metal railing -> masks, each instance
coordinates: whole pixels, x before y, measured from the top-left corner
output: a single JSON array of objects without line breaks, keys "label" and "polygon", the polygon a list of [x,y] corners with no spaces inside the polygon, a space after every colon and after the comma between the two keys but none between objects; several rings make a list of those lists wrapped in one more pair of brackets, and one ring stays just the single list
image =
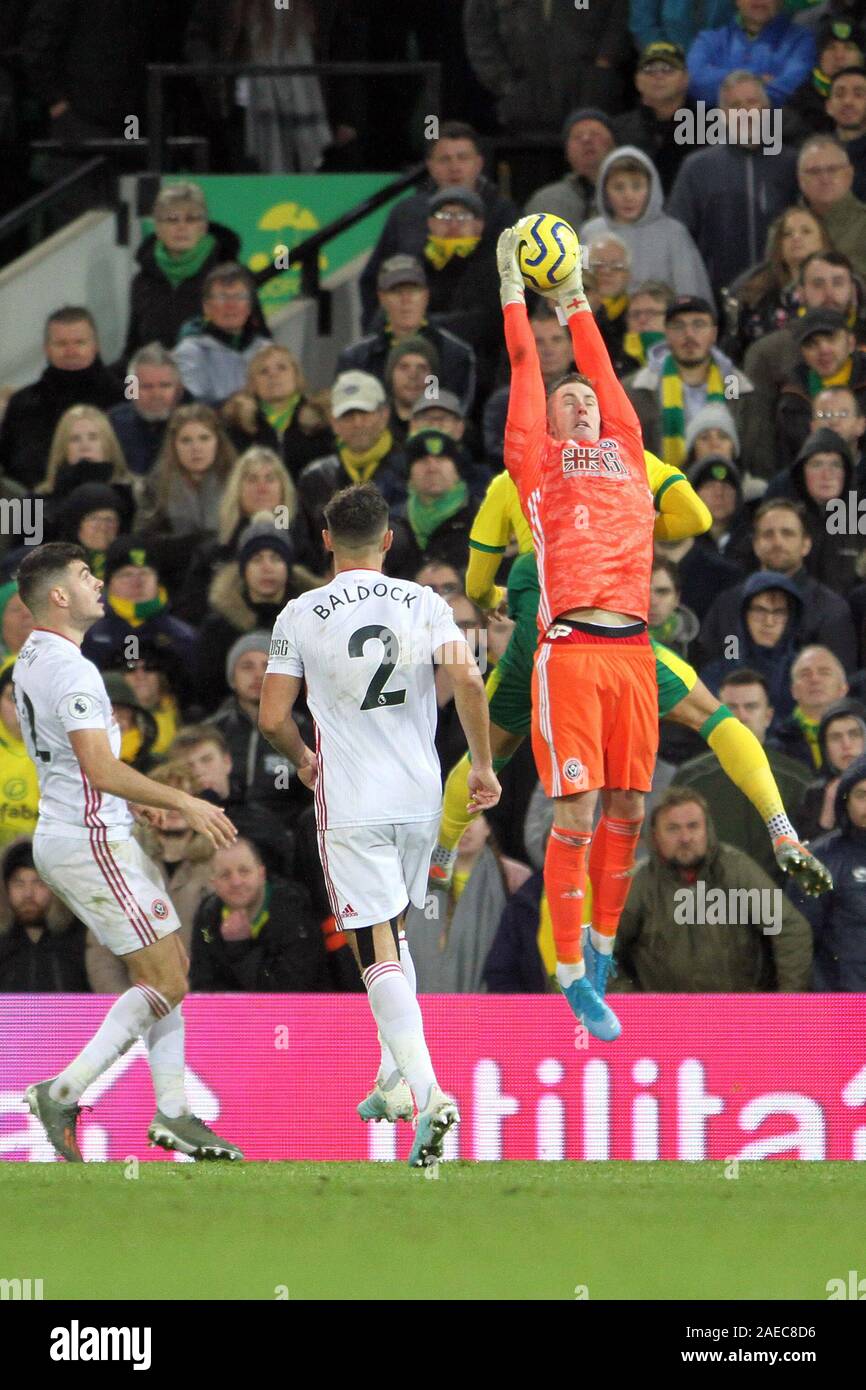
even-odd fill
[{"label": "metal railing", "polygon": [[164,84],[167,79],[182,77],[198,79],[254,77],[311,76],[330,78],[389,76],[414,76],[422,78],[425,109],[432,114],[438,112],[441,86],[441,64],[437,62],[328,62],[312,64],[174,63],[147,65],[147,137],[150,145],[148,167],[152,174],[162,174],[164,138]]},{"label": "metal railing", "polygon": [[125,245],[128,235],[127,207],[117,198],[111,177],[110,163],[106,157],[92,158],[0,218],[0,245],[22,228],[37,229],[29,239],[31,247],[45,237],[45,217],[64,202],[71,193],[80,193],[86,189],[96,204],[101,203],[114,211],[118,221],[118,242]]},{"label": "metal railing", "polygon": [[[145,168],[151,152],[150,141],[144,138],[128,139],[124,137],[100,137],[77,140],[43,139],[31,141],[29,148],[35,152],[47,152],[60,154],[123,155],[136,152],[141,156],[139,163]],[[209,166],[209,140],[204,136],[179,136],[167,138],[165,146],[184,158],[185,164],[181,166],[192,172],[206,173]]]}]

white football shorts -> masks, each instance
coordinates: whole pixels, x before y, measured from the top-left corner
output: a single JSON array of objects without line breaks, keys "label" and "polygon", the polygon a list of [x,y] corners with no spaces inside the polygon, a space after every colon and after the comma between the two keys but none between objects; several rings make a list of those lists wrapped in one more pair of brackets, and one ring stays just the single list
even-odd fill
[{"label": "white football shorts", "polygon": [[430,860],[437,840],[440,816],[423,821],[318,830],[317,839],[326,887],[338,930],[352,930],[391,920],[404,910],[409,902],[422,909],[426,900]]},{"label": "white football shorts", "polygon": [[51,889],[115,956],[123,956],[149,945],[179,929],[180,921],[155,866],[134,838],[104,842],[91,835],[91,840],[50,835],[39,836],[38,831],[33,840],[34,864],[40,876]]}]

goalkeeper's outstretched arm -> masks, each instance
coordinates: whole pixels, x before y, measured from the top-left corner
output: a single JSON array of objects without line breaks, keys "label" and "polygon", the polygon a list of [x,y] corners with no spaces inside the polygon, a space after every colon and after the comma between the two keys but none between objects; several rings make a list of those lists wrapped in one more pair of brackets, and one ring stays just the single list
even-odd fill
[{"label": "goalkeeper's outstretched arm", "polygon": [[517,484],[530,436],[546,428],[546,395],[536,345],[529,323],[525,302],[525,290],[517,262],[518,231],[513,226],[502,233],[497,244],[497,261],[500,279],[500,293],[503,310],[505,335],[511,370],[511,378],[505,436],[504,461],[508,472]]}]

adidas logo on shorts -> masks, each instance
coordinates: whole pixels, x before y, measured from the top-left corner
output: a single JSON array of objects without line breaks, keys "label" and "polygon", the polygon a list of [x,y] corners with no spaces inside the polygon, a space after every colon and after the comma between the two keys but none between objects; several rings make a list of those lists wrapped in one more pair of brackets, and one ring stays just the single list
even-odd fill
[{"label": "adidas logo on shorts", "polygon": [[357,913],[350,904],[347,904],[341,914],[341,918],[348,918],[357,917]]}]

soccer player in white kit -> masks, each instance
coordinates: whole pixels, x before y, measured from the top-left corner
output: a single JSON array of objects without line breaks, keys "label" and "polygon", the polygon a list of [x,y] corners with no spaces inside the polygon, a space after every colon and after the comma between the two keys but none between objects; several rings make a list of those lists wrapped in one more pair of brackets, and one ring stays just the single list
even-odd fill
[{"label": "soccer player in white kit", "polygon": [[[444,1135],[459,1118],[456,1103],[439,1089],[424,1037],[422,1017],[414,992],[414,970],[400,926],[409,902],[424,907],[431,854],[436,842],[442,797],[441,772],[434,742],[437,713],[435,664],[447,669],[472,760],[469,784],[471,810],[479,811],[496,805],[502,791],[492,768],[487,705],[482,676],[447,604],[432,589],[382,575],[383,560],[392,540],[386,503],[373,485],[344,488],[325,507],[324,544],[334,555],[335,579],[289,603],[276,621],[260,705],[259,728],[275,748],[294,763],[303,782],[314,790],[319,853],[337,930],[348,932],[378,1028],[382,1057],[374,1089],[358,1109],[364,1119],[411,1119],[414,1101],[419,1114],[409,1165],[424,1168],[440,1159]],[[316,751],[306,747],[291,713],[305,680],[308,704],[316,725]]]},{"label": "soccer player in white kit", "polygon": [[174,809],[218,848],[233,844],[237,832],[219,807],[154,781],[118,760],[121,736],[101,674],[79,650],[85,633],[105,614],[100,598],[104,583],[90,572],[85,551],[76,544],[47,543],[31,551],[18,570],[19,593],[37,623],[19,653],[13,671],[14,698],[25,744],[38,772],[40,800],[32,853],[39,876],[104,945],[125,960],[135,983],[115,1001],[93,1038],[59,1075],[30,1086],[24,1098],[58,1153],[70,1161],[83,1161],[76,1134],[80,1098],[87,1087],[140,1037],[144,1037],[158,1108],[147,1133],[153,1143],[201,1159],[241,1159],[241,1151],[190,1113],[184,1087],[184,1022],[180,1004],[187,991],[188,959],[177,933],[180,923],[157,870],[131,835],[135,817],[157,823],[162,810]]}]

